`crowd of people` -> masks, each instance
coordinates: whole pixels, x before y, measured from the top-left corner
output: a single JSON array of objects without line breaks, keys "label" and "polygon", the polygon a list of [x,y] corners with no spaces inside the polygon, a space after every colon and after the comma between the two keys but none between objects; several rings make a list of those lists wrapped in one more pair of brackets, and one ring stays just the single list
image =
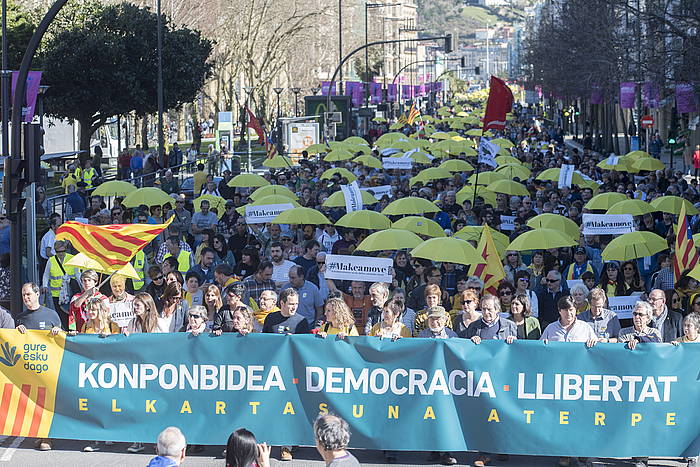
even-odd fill
[{"label": "crowd of people", "polygon": [[[505,278],[493,289],[486,288],[483,279],[470,273],[469,266],[414,258],[405,250],[366,253],[357,247],[371,231],[325,225],[248,224],[239,209],[248,202],[252,189],[229,187],[232,174],[227,169],[219,183],[200,166],[195,178],[194,194],[209,193],[226,199],[221,213],[204,200],[197,206],[173,184],[169,184],[172,203],[128,209],[115,199],[87,195],[85,182],[75,184],[84,205],[78,214],[96,224],[174,222],[132,261],[140,279],[114,275],[103,284],[95,270],[80,270],[65,264],[74,251],[69,243],[55,240],[55,230],[76,212],[69,202],[64,212],[50,214],[50,229],[40,244],[45,262],[42,284],[26,283],[22,291],[25,309],[19,316],[3,316],[5,327],[101,334],[183,332],[200,333],[315,333],[320,337],[372,336],[391,339],[411,338],[468,339],[475,344],[490,338],[511,343],[518,339],[577,342],[592,346],[600,342],[625,344],[631,349],[642,343],[682,344],[700,341],[700,284],[686,273],[675,279],[672,268],[675,215],[657,212],[635,217],[637,230],[655,232],[668,240],[669,249],[651,256],[620,262],[602,260],[602,252],[613,237],[581,235],[575,247],[523,251],[501,250]],[[411,178],[417,171],[374,169],[352,161],[337,163],[352,171],[361,187],[391,185],[391,193],[365,209],[381,211],[391,200],[414,196],[437,202],[440,212],[426,214],[451,236],[467,226],[487,225],[513,239],[530,229],[526,221],[541,213],[560,214],[580,225],[588,201],[597,193],[614,192],[649,201],[666,194],[678,195],[700,207],[700,191],[696,180],[686,181],[681,173],[667,170],[634,174],[597,168],[604,156],[553,138],[561,132],[543,122],[531,109],[515,106],[514,116],[502,136],[515,143],[510,153],[532,172],[529,178],[521,180],[530,193],[526,196],[464,196],[458,191],[467,185],[470,173],[458,172],[449,178],[411,185]],[[304,155],[298,166],[265,172],[264,178],[297,194],[299,205],[316,209],[335,222],[346,212],[344,208],[327,207],[323,203],[349,181],[338,174],[326,179],[320,176],[331,164]],[[331,280],[325,277],[327,254],[378,255],[393,259],[391,283]],[[598,187],[558,186],[557,182],[537,180],[540,171],[569,163]],[[608,308],[608,297],[638,296],[631,319],[621,319]],[[117,308],[134,310],[131,321],[120,325],[110,320],[110,313]],[[438,453],[437,460],[448,466],[457,462],[452,453]],[[700,231],[700,216],[689,217],[692,232]],[[474,465],[489,465],[492,456],[483,452]],[[280,459],[292,460],[291,448],[282,446]],[[514,216],[512,231],[501,221],[502,216]],[[51,302],[39,305],[40,292],[51,294]],[[447,123],[435,122],[436,131],[452,131]],[[407,135],[420,129],[420,122],[401,130]],[[144,445],[135,442],[128,451],[141,452]],[[396,454],[387,450],[386,462],[396,462]],[[50,441],[40,440],[39,449],[51,449]],[[454,155],[476,165],[476,158]],[[559,465],[569,466],[570,458],[560,458]],[[386,128],[377,128],[374,134],[378,137]]]}]

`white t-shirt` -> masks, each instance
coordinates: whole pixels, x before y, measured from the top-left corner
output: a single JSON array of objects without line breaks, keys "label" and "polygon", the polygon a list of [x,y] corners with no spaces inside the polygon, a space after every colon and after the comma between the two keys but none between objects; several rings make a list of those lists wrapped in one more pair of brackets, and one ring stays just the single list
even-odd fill
[{"label": "white t-shirt", "polygon": [[278,286],[289,281],[288,273],[291,267],[297,265],[293,262],[288,260],[283,260],[282,264],[278,265],[273,264],[273,270],[272,279]]},{"label": "white t-shirt", "polygon": [[173,318],[174,314],[169,315],[171,316],[165,317],[158,317],[157,320],[158,323],[157,328],[154,332],[163,333],[169,333],[170,331],[170,325]]},{"label": "white t-shirt", "polygon": [[540,340],[547,340],[565,342],[586,342],[592,339],[597,339],[597,337],[591,326],[586,322],[577,319],[572,327],[567,331],[561,324],[559,320],[549,324],[541,336]]}]

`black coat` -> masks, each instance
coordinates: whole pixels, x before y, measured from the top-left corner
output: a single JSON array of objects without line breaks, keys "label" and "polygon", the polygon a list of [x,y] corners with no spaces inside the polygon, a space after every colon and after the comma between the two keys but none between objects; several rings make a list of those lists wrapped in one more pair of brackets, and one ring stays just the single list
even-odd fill
[{"label": "black coat", "polygon": [[562,290],[553,295],[546,287],[540,287],[536,292],[538,300],[538,317],[543,329],[549,324],[559,319],[557,304],[560,298],[569,295],[569,290],[565,286],[563,281],[562,284]]}]

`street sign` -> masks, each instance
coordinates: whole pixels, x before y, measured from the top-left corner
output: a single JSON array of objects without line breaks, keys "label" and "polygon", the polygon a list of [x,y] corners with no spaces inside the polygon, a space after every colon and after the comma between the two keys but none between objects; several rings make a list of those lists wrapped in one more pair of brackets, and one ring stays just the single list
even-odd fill
[{"label": "street sign", "polygon": [[644,128],[652,128],[654,123],[654,119],[652,115],[646,115],[641,118],[641,126]]}]

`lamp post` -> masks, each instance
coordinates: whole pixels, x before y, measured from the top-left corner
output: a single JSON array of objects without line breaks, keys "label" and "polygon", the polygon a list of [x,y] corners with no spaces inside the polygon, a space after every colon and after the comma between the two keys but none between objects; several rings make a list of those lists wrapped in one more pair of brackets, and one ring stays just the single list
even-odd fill
[{"label": "lamp post", "polygon": [[320,88],[318,87],[313,87],[315,88],[311,88],[310,90],[314,96],[317,95],[320,90]]},{"label": "lamp post", "polygon": [[158,130],[157,134],[158,140],[158,152],[159,158],[163,158],[165,148],[164,139],[163,118],[164,106],[163,83],[162,52],[162,29],[161,0],[157,0],[157,54],[158,58],[157,65],[157,93],[158,115]]},{"label": "lamp post", "polygon": [[[388,4],[380,3],[367,3],[366,1],[365,6],[365,43],[364,41],[365,49],[365,77],[368,83],[370,79],[368,52],[369,48],[367,46],[368,42],[368,10],[374,8],[380,8],[385,7],[398,6],[402,3],[392,3]],[[365,107],[368,105],[369,89],[365,89]],[[342,82],[342,76],[341,79]]]},{"label": "lamp post", "polygon": [[7,0],[2,0],[2,69],[0,72],[2,74],[0,87],[2,104],[2,157],[9,157],[9,134],[10,84],[10,72],[8,69],[8,43],[6,23],[7,23]]},{"label": "lamp post", "polygon": [[281,115],[280,98],[281,93],[284,91],[284,88],[276,87],[277,88],[273,88],[273,90],[276,94],[277,100],[277,119],[279,119]]},{"label": "lamp post", "polygon": [[[297,117],[298,115],[298,96],[302,89],[298,87],[294,87],[290,90],[294,93],[295,97],[295,101],[294,110],[295,108],[294,116]],[[330,89],[329,92],[330,94]]]},{"label": "lamp post", "polygon": [[245,87],[244,89],[246,92],[246,108],[245,112],[246,118],[246,128],[245,128],[247,144],[247,153],[248,157],[247,166],[247,171],[250,172],[252,171],[252,155],[251,140],[249,132],[248,124],[250,123],[249,110],[249,103],[251,94],[256,87]]}]

